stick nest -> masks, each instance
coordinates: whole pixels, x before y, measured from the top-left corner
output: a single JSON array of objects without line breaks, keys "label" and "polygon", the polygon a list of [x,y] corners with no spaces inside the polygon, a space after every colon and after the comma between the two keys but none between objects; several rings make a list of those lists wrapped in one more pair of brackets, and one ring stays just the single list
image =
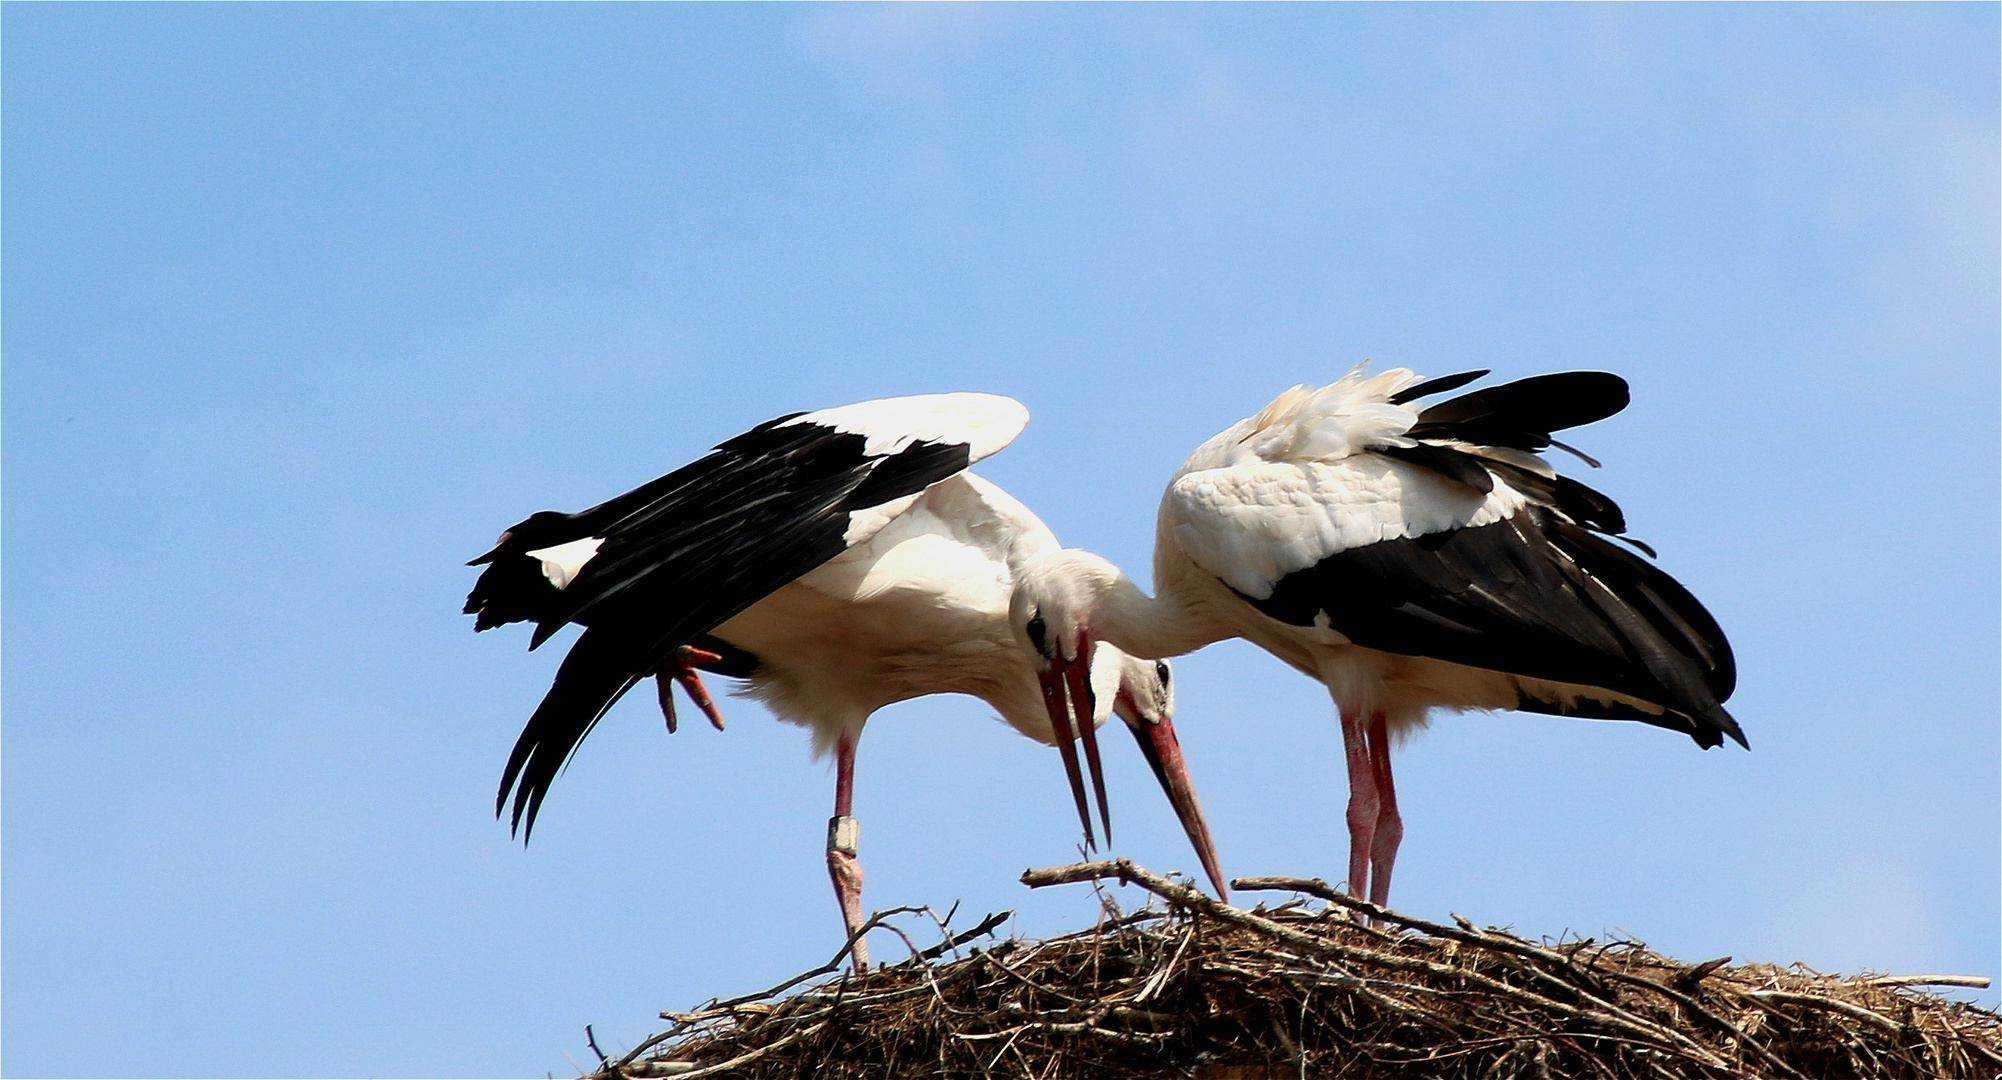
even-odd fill
[{"label": "stick nest", "polygon": [[1239,909],[1121,860],[1028,872],[1031,886],[1117,879],[1147,889],[1166,905],[1120,916],[1101,889],[1107,915],[1096,928],[1045,941],[1004,940],[984,948],[967,944],[1006,920],[1002,914],[958,935],[933,916],[940,943],[921,950],[894,919],[932,916],[918,907],[881,913],[869,923],[905,938],[911,958],[859,974],[836,974],[844,956],[763,993],[662,1016],[675,1024],[623,1057],[603,1059],[599,1077],[1067,1077],[1238,1080],[1326,1076],[1348,1080],[1585,1077],[1612,1080],[1748,1077],[1799,1080],[1995,1077],[2002,1074],[2002,1016],[1915,988],[1922,985],[1985,985],[1985,980],[1948,976],[1840,978],[1764,964],[1680,963],[1629,940],[1533,942],[1498,929],[1433,924],[1356,901],[1315,879],[1239,879],[1234,888],[1296,893],[1276,908]]}]

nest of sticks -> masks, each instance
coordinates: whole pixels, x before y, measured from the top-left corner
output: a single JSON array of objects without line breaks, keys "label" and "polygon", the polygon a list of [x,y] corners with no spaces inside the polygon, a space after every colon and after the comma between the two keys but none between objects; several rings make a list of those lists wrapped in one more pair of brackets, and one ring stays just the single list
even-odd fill
[{"label": "nest of sticks", "polygon": [[[839,974],[846,948],[825,966],[761,993],[662,1016],[674,1025],[618,1059],[601,1055],[599,1077],[1178,1077],[1246,1080],[1283,1077],[1402,1078],[1586,1077],[1619,1080],[1744,1077],[1802,1080],[1993,1077],[2002,1076],[2002,1016],[1921,990],[1922,985],[1986,986],[1986,979],[1956,976],[1836,978],[1796,967],[1677,962],[1629,940],[1533,942],[1498,929],[1430,923],[1356,901],[1317,879],[1246,878],[1235,889],[1296,894],[1275,908],[1224,905],[1183,883],[1119,860],[1028,872],[1029,886],[1114,880],[1141,886],[1165,904],[1122,916],[1100,888],[1107,915],[1094,929],[1049,940],[970,945],[1006,920],[1005,913],[958,934],[922,907],[880,913],[869,923],[905,938],[911,958],[859,974]],[[900,924],[929,918],[942,940],[920,949]]]}]

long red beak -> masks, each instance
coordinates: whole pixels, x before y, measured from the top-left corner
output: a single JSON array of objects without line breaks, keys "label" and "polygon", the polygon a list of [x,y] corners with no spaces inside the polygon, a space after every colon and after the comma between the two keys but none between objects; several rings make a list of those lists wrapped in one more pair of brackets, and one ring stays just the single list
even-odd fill
[{"label": "long red beak", "polygon": [[1164,716],[1157,721],[1127,722],[1129,727],[1178,817],[1220,899],[1229,902],[1229,892],[1203,811],[1170,719]]},{"label": "long red beak", "polygon": [[1066,690],[1065,662],[1060,655],[1039,676],[1044,701],[1073,795],[1088,847],[1095,849],[1096,843],[1076,751]]},{"label": "long red beak", "polygon": [[1109,813],[1109,804],[1096,737],[1096,704],[1090,685],[1090,661],[1093,644],[1089,637],[1081,635],[1077,659],[1063,666],[1072,710],[1082,744],[1108,846],[1112,844],[1112,829]]}]

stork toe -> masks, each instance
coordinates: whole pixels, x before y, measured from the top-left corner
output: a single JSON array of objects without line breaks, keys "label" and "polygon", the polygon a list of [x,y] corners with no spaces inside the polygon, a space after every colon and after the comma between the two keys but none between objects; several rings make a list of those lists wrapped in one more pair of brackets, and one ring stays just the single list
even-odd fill
[{"label": "stork toe", "polygon": [[720,731],[725,729],[725,723],[711,696],[701,680],[698,665],[718,663],[723,659],[720,654],[684,644],[676,650],[675,659],[655,672],[661,709],[670,735],[677,731],[677,718],[668,680],[679,683],[692,702],[709,720],[714,728]]}]

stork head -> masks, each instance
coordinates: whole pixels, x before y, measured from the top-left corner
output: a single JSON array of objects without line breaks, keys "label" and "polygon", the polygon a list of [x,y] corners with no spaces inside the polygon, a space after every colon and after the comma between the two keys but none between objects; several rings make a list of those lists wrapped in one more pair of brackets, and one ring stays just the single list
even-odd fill
[{"label": "stork head", "polygon": [[1039,670],[1055,662],[1089,663],[1091,621],[1097,608],[1122,575],[1113,564],[1091,553],[1075,549],[1064,549],[1031,561],[1019,570],[1011,598],[1010,624],[1019,643],[1037,655]]},{"label": "stork head", "polygon": [[1072,744],[1074,734],[1083,743],[1100,813],[1110,841],[1109,811],[1094,729],[1110,715],[1117,715],[1135,738],[1220,896],[1229,897],[1211,836],[1173,726],[1174,696],[1172,669],[1167,661],[1136,657],[1094,638],[1090,617],[1109,592],[1127,579],[1111,563],[1087,552],[1066,549],[1030,563],[1019,572],[1011,603],[1010,625],[1019,644],[1033,654],[1045,702],[1088,843],[1095,843],[1084,785]]},{"label": "stork head", "polygon": [[1175,699],[1172,668],[1168,660],[1147,660],[1129,655],[1109,643],[1097,643],[1093,650],[1092,665],[1092,689],[1095,697],[1109,702],[1108,711],[1131,727],[1148,724],[1172,723]]}]

